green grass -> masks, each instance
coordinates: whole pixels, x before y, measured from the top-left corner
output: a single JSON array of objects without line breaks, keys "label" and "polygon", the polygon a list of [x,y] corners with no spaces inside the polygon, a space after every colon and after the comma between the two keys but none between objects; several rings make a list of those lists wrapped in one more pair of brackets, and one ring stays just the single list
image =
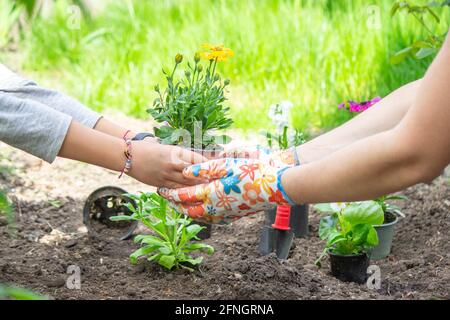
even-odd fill
[{"label": "green grass", "polygon": [[[239,1],[189,0],[156,0],[152,1],[111,1],[105,10],[96,13],[91,23],[82,22],[80,30],[71,30],[68,26],[67,7],[62,3],[51,18],[37,20],[30,31],[24,36],[19,45],[22,67],[44,85],[56,87],[73,95],[91,107],[99,111],[111,108],[142,118],[148,117],[146,110],[155,96],[152,89],[155,83],[162,83],[161,66],[171,66],[174,55],[179,52],[190,56],[204,43],[224,44],[235,51],[235,57],[219,67],[222,75],[231,79],[229,97],[236,128],[255,129],[267,128],[270,122],[266,115],[269,105],[285,99],[294,102],[293,124],[301,130],[333,127],[347,119],[348,115],[337,110],[337,104],[347,99],[364,100],[379,94],[383,96],[400,86],[423,75],[431,59],[419,61],[409,59],[396,67],[389,64],[389,56],[425,34],[413,18],[402,15],[391,18],[389,12],[393,1],[342,0],[304,1],[249,0]],[[379,28],[369,27],[369,5],[378,4],[381,24]],[[443,10],[439,33],[448,30],[449,10]]]}]

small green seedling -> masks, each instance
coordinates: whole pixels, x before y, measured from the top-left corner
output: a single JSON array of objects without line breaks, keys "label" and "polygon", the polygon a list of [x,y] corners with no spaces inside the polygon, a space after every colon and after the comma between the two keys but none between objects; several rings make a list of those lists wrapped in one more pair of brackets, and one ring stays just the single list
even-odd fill
[{"label": "small green seedling", "polygon": [[304,136],[302,132],[296,129],[295,128],[293,134],[289,134],[289,126],[284,126],[282,133],[278,134],[267,132],[263,132],[263,133],[267,140],[267,144],[270,148],[277,147],[281,150],[285,150],[291,147],[299,146],[305,142]]},{"label": "small green seedling", "polygon": [[174,268],[178,269],[183,268],[192,271],[194,270],[190,266],[199,265],[203,260],[202,256],[192,258],[191,253],[198,250],[204,250],[208,254],[212,254],[214,250],[213,246],[193,241],[194,240],[200,240],[196,235],[205,228],[193,223],[190,218],[179,213],[169,206],[167,200],[155,193],[142,193],[139,195],[126,194],[125,196],[136,201],[136,208],[130,203],[126,204],[127,208],[131,211],[132,215],[124,215],[116,216],[109,218],[113,221],[135,220],[139,221],[152,231],[152,234],[139,235],[134,238],[134,243],[140,243],[141,247],[130,255],[130,260],[132,264],[136,264],[139,257],[146,256],[148,261],[153,261],[170,270]]},{"label": "small green seedling", "polygon": [[403,195],[385,195],[375,199],[376,202],[380,204],[382,208],[384,213],[389,212],[396,214],[404,218],[405,216],[401,210],[401,208],[395,205],[389,203],[386,201],[395,200],[408,200],[408,197],[407,197]]},{"label": "small green seedling", "polygon": [[325,217],[320,220],[319,231],[319,235],[321,239],[327,241],[324,250],[316,261],[316,265],[320,266],[320,262],[326,254],[330,251],[335,254],[346,255],[358,254],[367,251],[378,244],[378,236],[374,226],[382,224],[384,220],[384,214],[381,205],[375,201],[364,201],[360,202],[335,204],[324,204],[314,205],[315,209],[321,212],[331,213],[331,215]]}]

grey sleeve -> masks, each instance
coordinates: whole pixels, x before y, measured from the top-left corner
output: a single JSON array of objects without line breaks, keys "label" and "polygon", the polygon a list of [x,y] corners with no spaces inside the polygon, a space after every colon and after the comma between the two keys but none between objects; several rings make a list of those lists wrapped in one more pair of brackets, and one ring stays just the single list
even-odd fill
[{"label": "grey sleeve", "polygon": [[74,99],[66,95],[56,91],[40,87],[31,81],[24,80],[19,84],[2,88],[0,86],[0,92],[4,92],[19,98],[33,100],[50,107],[62,113],[69,115],[76,121],[88,127],[93,128],[101,117],[99,114],[93,111]]},{"label": "grey sleeve", "polygon": [[46,105],[36,101],[28,99],[21,99],[12,95],[0,91],[0,140],[12,146],[34,155],[50,163],[53,162],[59,152],[73,117],[58,111]]}]

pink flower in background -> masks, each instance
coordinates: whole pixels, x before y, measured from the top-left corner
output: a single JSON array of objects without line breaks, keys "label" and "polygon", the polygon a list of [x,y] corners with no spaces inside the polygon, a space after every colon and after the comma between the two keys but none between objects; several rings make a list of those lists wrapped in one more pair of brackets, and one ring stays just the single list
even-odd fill
[{"label": "pink flower in background", "polygon": [[339,105],[339,109],[340,109],[344,108],[349,110],[349,112],[355,113],[364,111],[371,107],[377,103],[381,100],[381,97],[376,97],[372,99],[367,101],[361,102],[349,101],[342,103]]}]

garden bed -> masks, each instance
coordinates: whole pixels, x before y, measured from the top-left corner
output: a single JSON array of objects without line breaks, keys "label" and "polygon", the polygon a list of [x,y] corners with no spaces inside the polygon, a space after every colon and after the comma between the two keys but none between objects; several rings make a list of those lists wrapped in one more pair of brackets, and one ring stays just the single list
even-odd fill
[{"label": "garden bed", "polygon": [[[31,157],[1,145],[2,152],[7,152],[15,169],[7,174],[0,174],[0,185],[9,188],[15,199],[17,232],[15,238],[10,235],[4,221],[0,220],[0,283],[14,283],[58,299],[342,299],[391,299],[395,298],[416,299],[450,299],[450,182],[448,177],[442,176],[430,185],[421,185],[409,189],[404,192],[411,200],[400,203],[406,216],[398,225],[391,254],[388,259],[374,262],[381,268],[381,290],[372,290],[363,285],[343,283],[329,275],[329,266],[326,258],[320,270],[313,263],[324,246],[317,236],[319,215],[312,211],[310,221],[310,235],[304,239],[296,239],[288,261],[278,261],[274,255],[261,257],[257,250],[263,215],[245,218],[231,225],[215,227],[211,238],[205,242],[215,247],[217,252],[210,256],[205,256],[205,261],[196,272],[179,271],[169,272],[157,265],[152,265],[142,262],[135,266],[130,265],[128,256],[137,247],[130,241],[121,241],[107,237],[95,240],[89,238],[82,223],[82,208],[87,195],[98,187],[114,184],[132,192],[149,189],[127,178],[118,182],[115,173],[60,159],[51,167]],[[68,265],[77,265],[82,269],[81,290],[68,290],[65,285]],[[51,235],[53,228],[63,233],[55,232]]]}]

